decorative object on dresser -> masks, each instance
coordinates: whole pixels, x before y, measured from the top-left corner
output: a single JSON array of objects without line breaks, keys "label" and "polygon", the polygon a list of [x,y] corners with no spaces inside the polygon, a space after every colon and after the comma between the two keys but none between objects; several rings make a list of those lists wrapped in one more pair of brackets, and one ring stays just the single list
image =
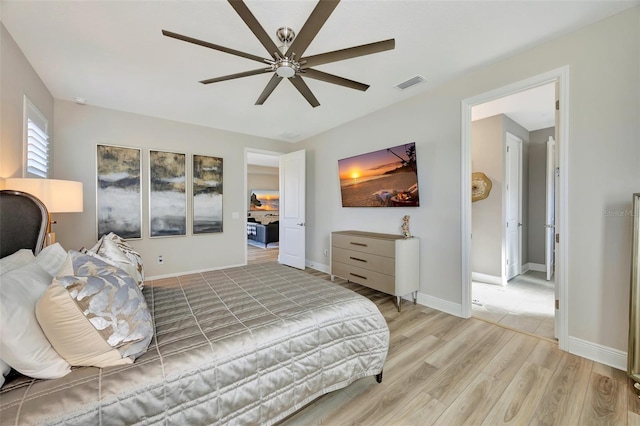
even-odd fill
[{"label": "decorative object on dresser", "polygon": [[418,238],[406,238],[402,235],[387,234],[349,230],[332,232],[331,237],[331,274],[332,280],[337,276],[379,291],[396,296],[397,311],[401,311],[401,297],[412,293],[414,305],[417,301],[417,294],[419,287],[419,254],[420,246]]},{"label": "decorative object on dresser", "polygon": [[409,228],[409,223],[410,217],[409,215],[405,215],[404,217],[403,215],[402,232],[405,238],[412,238]]}]

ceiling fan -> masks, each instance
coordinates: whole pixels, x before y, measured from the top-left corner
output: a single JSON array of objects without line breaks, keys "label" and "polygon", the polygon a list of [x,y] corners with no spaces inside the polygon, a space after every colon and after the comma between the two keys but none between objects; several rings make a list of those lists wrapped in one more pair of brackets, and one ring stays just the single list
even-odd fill
[{"label": "ceiling fan", "polygon": [[268,64],[267,68],[261,68],[234,74],[203,80],[199,83],[207,84],[272,72],[274,74],[257,100],[255,105],[262,105],[283,79],[288,79],[313,108],[319,106],[319,102],[304,81],[302,76],[366,92],[368,85],[317,70],[310,67],[394,49],[396,40],[391,39],[310,56],[304,57],[304,53],[312,41],[338,4],[340,0],[320,0],[305,23],[297,36],[291,28],[283,27],[277,30],[276,35],[283,44],[279,49],[242,0],[227,0],[269,53],[270,58],[264,58],[162,29],[162,35],[245,58]]}]

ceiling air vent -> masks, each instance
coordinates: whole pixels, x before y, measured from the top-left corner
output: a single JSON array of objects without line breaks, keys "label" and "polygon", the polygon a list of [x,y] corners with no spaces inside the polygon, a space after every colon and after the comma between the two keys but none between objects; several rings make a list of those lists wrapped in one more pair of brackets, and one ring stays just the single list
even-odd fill
[{"label": "ceiling air vent", "polygon": [[414,77],[401,83],[394,87],[401,89],[402,90],[403,90],[420,83],[424,81],[424,77],[418,75]]}]

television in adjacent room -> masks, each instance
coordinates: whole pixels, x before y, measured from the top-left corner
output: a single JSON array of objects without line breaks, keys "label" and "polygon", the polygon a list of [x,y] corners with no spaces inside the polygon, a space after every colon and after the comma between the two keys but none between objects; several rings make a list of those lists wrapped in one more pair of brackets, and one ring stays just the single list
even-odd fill
[{"label": "television in adjacent room", "polygon": [[419,199],[415,141],[413,142],[343,159],[338,161],[342,202],[342,207],[419,207]]},{"label": "television in adjacent room", "polygon": [[279,211],[279,190],[272,190],[252,189],[250,192],[250,211]]}]

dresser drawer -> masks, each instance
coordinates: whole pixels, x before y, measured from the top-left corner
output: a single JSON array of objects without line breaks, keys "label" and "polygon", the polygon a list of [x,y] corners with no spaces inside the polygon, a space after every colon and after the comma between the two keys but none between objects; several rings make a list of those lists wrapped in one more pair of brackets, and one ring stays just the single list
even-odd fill
[{"label": "dresser drawer", "polygon": [[395,295],[395,277],[358,267],[344,264],[339,262],[333,262],[332,267],[331,274],[365,286],[388,294]]},{"label": "dresser drawer", "polygon": [[342,234],[334,233],[332,236],[332,246],[349,250],[354,250],[360,252],[368,253],[392,258],[395,257],[395,241],[386,239],[371,238],[355,235]]},{"label": "dresser drawer", "polygon": [[332,247],[332,262],[338,262],[352,266],[358,267],[392,276],[395,275],[395,259],[390,257],[381,256],[369,253],[355,251],[350,249],[346,249],[338,247]]}]

